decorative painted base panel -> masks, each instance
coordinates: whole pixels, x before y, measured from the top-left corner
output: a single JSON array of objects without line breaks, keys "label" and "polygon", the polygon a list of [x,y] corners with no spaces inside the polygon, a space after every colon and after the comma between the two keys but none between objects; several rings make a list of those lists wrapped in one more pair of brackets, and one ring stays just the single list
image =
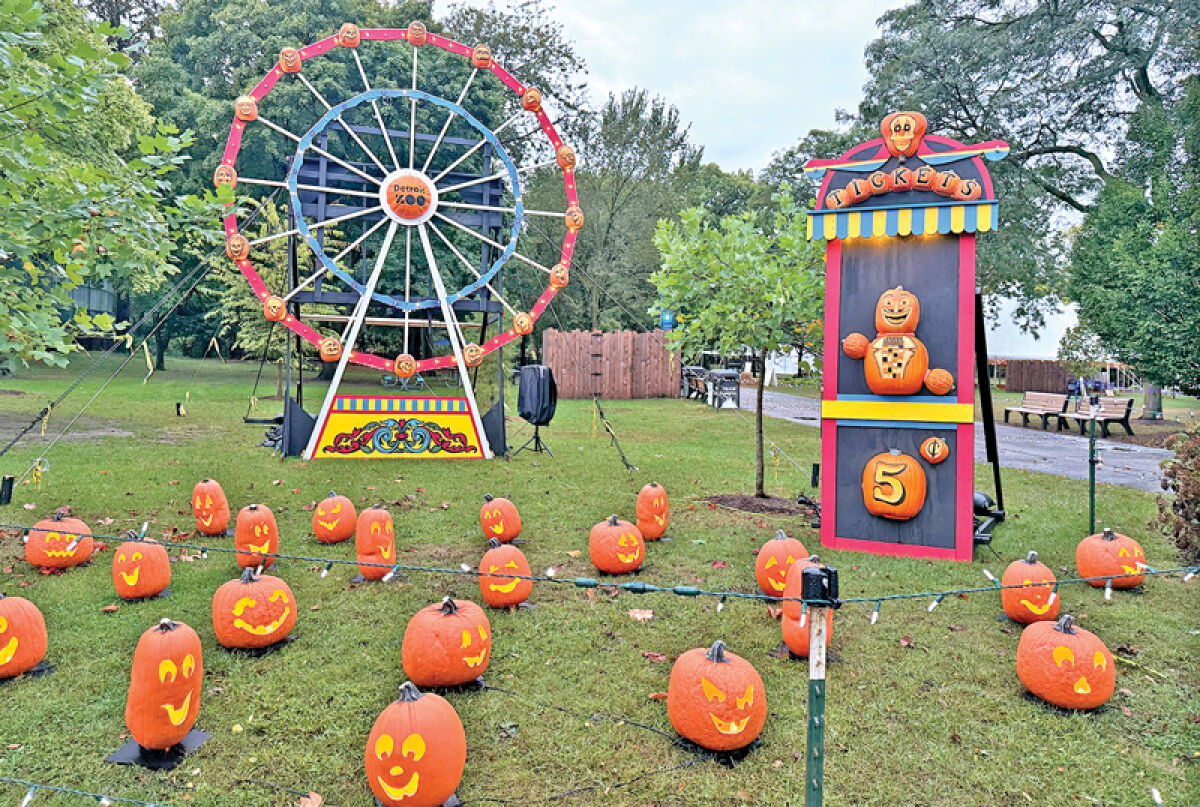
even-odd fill
[{"label": "decorative painted base panel", "polygon": [[434,459],[483,458],[482,437],[477,431],[468,400],[464,398],[356,396],[337,396],[325,422],[318,425],[319,437],[313,458],[396,459],[429,458]]}]

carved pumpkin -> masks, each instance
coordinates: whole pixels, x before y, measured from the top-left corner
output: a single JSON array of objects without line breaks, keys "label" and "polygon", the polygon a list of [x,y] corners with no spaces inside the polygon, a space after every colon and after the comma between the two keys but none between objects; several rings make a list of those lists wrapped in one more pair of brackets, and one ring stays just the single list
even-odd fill
[{"label": "carved pumpkin", "polygon": [[1022,623],[1030,623],[1040,621],[1054,621],[1059,614],[1060,603],[1054,588],[1056,577],[1050,569],[1038,561],[1038,552],[1030,551],[1025,559],[1015,561],[1008,566],[1002,576],[1000,584],[1004,587],[1046,583],[1035,587],[1023,588],[1001,588],[1001,600],[1004,613],[1012,620]]},{"label": "carved pumpkin", "polygon": [[402,667],[410,679],[420,686],[455,686],[473,681],[485,672],[489,664],[492,638],[489,621],[481,607],[469,601],[446,598],[442,602],[422,608],[409,620],[404,633],[402,648]]},{"label": "carved pumpkin", "polygon": [[[811,622],[809,613],[805,611],[799,618],[790,618],[785,615],[781,620],[782,638],[791,653],[799,657],[808,658],[810,654],[810,626]],[[833,629],[833,608],[825,608],[826,618],[825,643],[827,649],[831,640]]]},{"label": "carved pumpkin", "polygon": [[215,188],[219,188],[227,184],[231,188],[235,188],[237,183],[237,172],[231,165],[220,164],[214,172],[213,183]]},{"label": "carved pumpkin", "polygon": [[549,283],[552,288],[559,289],[566,287],[569,282],[569,266],[565,263],[559,262],[552,268],[550,276]]},{"label": "carved pumpkin", "polygon": [[569,205],[565,214],[565,219],[568,230],[573,231],[577,231],[582,228],[584,221],[584,216],[581,208],[577,205]]},{"label": "carved pumpkin", "polygon": [[803,604],[800,600],[802,593],[802,582],[803,570],[808,567],[824,568],[815,554],[796,561],[787,572],[786,584],[781,595],[784,599],[782,603],[783,619],[798,620],[806,613]]},{"label": "carved pumpkin", "polygon": [[907,520],[916,516],[923,506],[926,495],[926,479],[924,471],[916,459],[893,449],[870,458],[864,469],[861,482],[863,499],[867,510],[873,515],[893,520]]},{"label": "carved pumpkin", "polygon": [[1035,622],[1022,631],[1016,655],[1016,665],[1019,678],[1024,686],[1036,696],[1059,707],[1071,709],[1093,709],[1105,703],[1112,696],[1115,686],[1115,671],[1113,657],[1103,642],[1091,632],[1075,626],[1072,615],[1065,615],[1056,622]]},{"label": "carved pumpkin", "polygon": [[479,585],[482,599],[492,608],[504,608],[518,605],[528,599],[533,587],[532,580],[506,576],[512,574],[528,577],[532,574],[529,564],[521,550],[510,544],[503,544],[495,538],[488,540],[489,550],[485,553],[479,564],[479,571],[486,573],[479,576]]},{"label": "carved pumpkin", "polygon": [[825,205],[826,209],[839,209],[844,208],[850,205],[851,201],[845,188],[840,189],[835,189],[828,192],[825,198]]},{"label": "carved pumpkin", "polygon": [[854,204],[863,201],[871,196],[871,187],[865,179],[857,178],[852,180],[846,185],[845,192],[850,204]]},{"label": "carved pumpkin", "polygon": [[527,111],[536,112],[541,109],[542,99],[540,91],[535,88],[530,87],[525,89],[521,99],[523,108]]},{"label": "carved pumpkin", "polygon": [[34,566],[48,568],[65,569],[87,562],[91,557],[94,548],[91,528],[79,519],[68,516],[66,508],[57,510],[50,518],[37,521],[29,531],[25,549],[26,560]]},{"label": "carved pumpkin", "polygon": [[917,112],[901,111],[890,114],[883,119],[881,129],[887,150],[894,156],[907,158],[915,155],[927,130],[927,121],[924,115]]},{"label": "carved pumpkin", "polygon": [[48,643],[47,629],[40,610],[29,600],[19,597],[7,597],[0,591],[0,679],[14,678],[37,666],[45,656]]},{"label": "carved pumpkin", "polygon": [[[1112,587],[1116,589],[1129,589],[1141,584],[1144,579],[1145,554],[1139,543],[1126,535],[1116,533],[1110,528],[1104,528],[1103,533],[1088,536],[1080,541],[1076,549],[1076,568],[1081,577],[1111,578]],[[1108,581],[1104,579],[1088,581],[1092,587],[1104,587]]]},{"label": "carved pumpkin", "polygon": [[877,395],[911,395],[919,393],[930,372],[928,353],[923,343],[911,333],[898,334],[882,334],[870,343],[863,363],[864,377],[869,389]]},{"label": "carved pumpkin", "polygon": [[893,170],[891,175],[892,179],[892,192],[903,192],[913,190],[914,173],[911,169],[901,166]]},{"label": "carved pumpkin", "polygon": [[492,64],[492,53],[490,47],[485,44],[477,44],[472,51],[471,59],[472,65],[477,69],[485,70],[490,68]]},{"label": "carved pumpkin", "polygon": [[381,507],[375,506],[364,510],[358,517],[356,528],[356,553],[360,573],[366,580],[380,580],[390,571],[389,566],[395,563],[396,557],[395,552],[393,519],[389,512]]},{"label": "carved pumpkin", "polygon": [[464,345],[463,352],[463,359],[467,367],[476,367],[480,365],[484,358],[484,352],[478,344],[472,343]]},{"label": "carved pumpkin", "polygon": [[258,118],[257,100],[253,96],[247,95],[237,96],[235,103],[235,116],[240,120],[244,122],[252,122]]},{"label": "carved pumpkin", "polygon": [[725,649],[725,642],[718,640],[707,650],[700,648],[687,651],[677,659],[670,673],[667,697],[668,716],[673,727],[681,736],[707,749],[718,751],[728,751],[746,747],[760,735],[767,716],[767,701],[761,677],[749,662]]},{"label": "carved pumpkin", "polygon": [[[171,565],[166,548],[157,543],[141,541],[127,541],[118,546],[113,556],[111,573],[116,593],[124,599],[131,600],[157,596],[169,586],[171,579]],[[130,531],[129,536],[138,537],[135,532]]]},{"label": "carved pumpkin", "polygon": [[644,540],[639,530],[628,522],[622,521],[614,514],[608,520],[600,522],[591,529],[589,536],[589,557],[594,566],[600,571],[616,574],[635,571],[643,564],[645,553]]},{"label": "carved pumpkin", "polygon": [[528,313],[524,312],[518,312],[513,318],[513,331],[519,335],[527,335],[531,333],[534,325],[532,316]]},{"label": "carved pumpkin", "polygon": [[192,496],[192,507],[198,533],[208,536],[222,536],[228,527],[230,518],[230,509],[228,501],[219,483],[206,477],[195,485]]},{"label": "carved pumpkin", "polygon": [[519,536],[522,528],[522,522],[518,511],[511,501],[506,498],[485,494],[484,503],[480,511],[480,521],[486,539],[495,539],[503,543],[508,542]]},{"label": "carved pumpkin", "polygon": [[164,619],[143,633],[134,652],[130,683],[125,712],[125,721],[131,735],[138,744],[146,749],[167,750],[182,741],[195,723],[200,705],[203,676],[202,645],[195,631],[184,623]]},{"label": "carved pumpkin", "polygon": [[982,186],[977,180],[971,179],[962,179],[952,194],[952,198],[958,201],[974,201],[980,199],[982,195]]},{"label": "carved pumpkin", "polygon": [[263,300],[264,317],[269,321],[275,322],[283,320],[287,314],[287,304],[282,297],[274,295],[270,295]]},{"label": "carved pumpkin", "polygon": [[574,150],[569,146],[563,144],[558,147],[556,151],[556,160],[560,168],[564,170],[570,170],[574,168],[576,164],[576,156]]},{"label": "carved pumpkin", "polygon": [[465,733],[461,721],[452,705],[438,694],[420,692],[411,681],[400,686],[400,698],[386,707],[376,720],[366,742],[365,767],[368,782],[378,801],[387,807],[439,807],[449,800],[461,780],[466,763],[467,751]]},{"label": "carved pumpkin", "polygon": [[879,333],[912,333],[916,331],[920,315],[920,306],[918,296],[900,286],[884,291],[877,302],[875,317],[875,327]]},{"label": "carved pumpkin", "polygon": [[416,359],[410,354],[405,353],[398,356],[395,360],[393,365],[393,369],[396,375],[403,378],[408,378],[414,375],[416,371]]},{"label": "carved pumpkin", "polygon": [[664,535],[669,525],[669,505],[667,493],[663,487],[654,482],[649,482],[639,492],[636,503],[636,514],[637,528],[641,533],[644,540],[658,540]]},{"label": "carved pumpkin", "polygon": [[297,73],[301,71],[302,61],[299,52],[296,48],[286,47],[280,51],[279,60],[279,67],[285,73]]},{"label": "carved pumpkin", "polygon": [[297,608],[292,590],[283,580],[270,575],[255,576],[253,569],[246,568],[240,578],[226,582],[217,589],[212,599],[212,620],[217,641],[226,648],[262,648],[284,640],[296,624]]},{"label": "carved pumpkin", "polygon": [[758,553],[755,563],[755,576],[761,591],[769,596],[778,597],[784,592],[790,569],[797,561],[808,557],[808,551],[799,540],[788,537],[783,530],[778,530],[774,537],[763,544]]},{"label": "carved pumpkin", "polygon": [[931,436],[922,442],[918,452],[922,458],[932,465],[937,465],[947,459],[950,453],[949,445],[942,438],[935,436]]},{"label": "carved pumpkin", "polygon": [[235,557],[239,566],[243,568],[257,567],[261,564],[264,569],[271,566],[275,559],[262,553],[277,553],[279,549],[279,534],[275,517],[269,506],[258,504],[252,504],[238,511],[235,526],[235,547],[238,551]]},{"label": "carved pumpkin", "polygon": [[361,41],[361,34],[359,28],[353,23],[348,22],[343,24],[340,28],[337,36],[339,45],[348,48],[357,48]]},{"label": "carved pumpkin", "polygon": [[418,47],[422,46],[428,42],[428,32],[426,26],[421,21],[412,21],[408,27],[407,32],[407,41],[412,45]]},{"label": "carved pumpkin", "polygon": [[932,189],[936,194],[946,197],[952,197],[962,180],[956,172],[951,170],[944,172],[938,172],[933,184]]},{"label": "carved pumpkin", "polygon": [[921,191],[931,191],[937,178],[937,170],[927,165],[922,165],[914,171],[913,180],[913,189]]},{"label": "carved pumpkin", "polygon": [[342,344],[336,337],[325,337],[320,340],[318,348],[319,357],[324,362],[330,363],[339,361],[342,355]]},{"label": "carved pumpkin", "polygon": [[332,490],[328,497],[320,502],[314,511],[312,522],[312,529],[319,542],[330,544],[345,541],[355,534],[357,515],[354,505],[348,497],[336,495]]},{"label": "carved pumpkin", "polygon": [[890,193],[893,189],[893,176],[889,173],[877,171],[870,174],[867,179],[872,195],[884,195]]},{"label": "carved pumpkin", "polygon": [[249,240],[239,233],[234,233],[227,238],[226,245],[226,254],[231,260],[238,261],[246,259],[249,253],[250,247]]}]

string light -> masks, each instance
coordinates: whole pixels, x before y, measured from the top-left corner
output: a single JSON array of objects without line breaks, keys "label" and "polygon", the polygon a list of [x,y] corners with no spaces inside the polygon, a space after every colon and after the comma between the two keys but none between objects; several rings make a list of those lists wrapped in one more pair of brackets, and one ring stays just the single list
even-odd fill
[{"label": "string light", "polygon": [[875,625],[878,621],[882,605],[882,600],[877,600],[872,611],[870,619],[870,624]]},{"label": "string light", "polygon": [[1112,601],[1113,589],[1112,579],[1108,578],[1105,585],[1104,593],[1104,597],[1105,601]]},{"label": "string light", "polygon": [[928,612],[932,613],[942,601],[946,597],[945,592],[937,595],[935,599],[931,602],[927,609]]}]

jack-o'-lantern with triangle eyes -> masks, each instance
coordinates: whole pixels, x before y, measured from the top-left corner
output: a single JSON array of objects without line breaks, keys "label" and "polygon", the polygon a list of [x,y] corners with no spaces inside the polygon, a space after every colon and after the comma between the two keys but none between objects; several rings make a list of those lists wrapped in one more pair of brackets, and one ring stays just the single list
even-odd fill
[{"label": "jack-o'-lantern with triangle eyes", "polygon": [[670,512],[667,494],[664,488],[656,482],[649,482],[639,492],[636,503],[636,524],[644,540],[658,540],[663,537],[669,525]]},{"label": "jack-o'-lantern with triangle eyes", "polygon": [[925,501],[927,490],[926,476],[919,462],[914,458],[896,449],[875,455],[865,465],[861,480],[862,497],[867,511],[872,515],[892,520],[902,521],[911,519],[919,513]]},{"label": "jack-o'-lantern with triangle eyes", "polygon": [[1113,657],[1103,641],[1092,633],[1074,625],[1074,616],[1064,615],[1056,622],[1036,622],[1025,628],[1021,635],[1016,654],[1016,665],[1019,679],[1030,692],[1053,705],[1068,709],[1094,709],[1108,701],[1115,689],[1115,670]]},{"label": "jack-o'-lantern with triangle eyes", "polygon": [[317,504],[313,514],[312,525],[313,531],[319,542],[330,544],[345,541],[355,534],[357,522],[357,514],[355,506],[347,496],[339,496],[332,490],[328,497]]},{"label": "jack-o'-lantern with triangle eyes", "polygon": [[702,747],[716,751],[728,751],[742,748],[754,741],[762,731],[767,715],[767,700],[761,677],[748,661],[726,650],[725,642],[718,640],[709,648],[695,648],[684,653],[675,661],[670,674],[667,695],[668,716],[673,727],[680,735]]},{"label": "jack-o'-lantern with triangle eyes", "polygon": [[130,683],[125,712],[125,720],[131,736],[143,749],[166,750],[181,742],[195,723],[200,706],[203,677],[203,663],[200,639],[194,630],[183,623],[163,619],[159,624],[147,630],[141,637],[134,652]]},{"label": "jack-o'-lantern with triangle eyes", "polygon": [[480,524],[486,539],[495,539],[503,543],[511,541],[521,535],[522,523],[519,512],[513,503],[507,498],[484,494],[484,502],[480,511]]},{"label": "jack-o'-lantern with triangle eyes", "polygon": [[409,620],[404,633],[402,647],[402,667],[410,679],[420,686],[455,686],[473,681],[485,672],[490,661],[492,641],[492,635],[488,619],[482,608],[469,601],[446,597],[442,602],[422,608]]},{"label": "jack-o'-lantern with triangle eyes", "polygon": [[620,520],[615,514],[591,528],[589,536],[589,556],[592,563],[599,571],[616,574],[631,572],[641,567],[645,558],[645,545],[643,537],[637,527],[630,523]]},{"label": "jack-o'-lantern with triangle eyes", "polygon": [[882,122],[881,129],[887,150],[892,156],[907,158],[915,155],[927,130],[927,118],[918,112],[900,111],[886,116]]},{"label": "jack-o'-lantern with triangle eyes", "polygon": [[223,535],[228,527],[230,518],[230,505],[219,483],[206,477],[195,485],[192,496],[192,505],[197,531],[206,536],[216,536]]},{"label": "jack-o'-lantern with triangle eyes", "polygon": [[357,519],[355,535],[356,557],[360,574],[367,580],[378,580],[386,576],[396,561],[393,520],[391,514],[379,505],[361,511]]},{"label": "jack-o'-lantern with triangle eyes", "polygon": [[1001,577],[1001,602],[1005,614],[1014,621],[1026,624],[1039,621],[1054,621],[1058,616],[1060,604],[1055,588],[1056,578],[1052,571],[1038,560],[1038,552],[1030,551],[1026,558],[1011,562]]},{"label": "jack-o'-lantern with triangle eyes", "polygon": [[412,46],[419,47],[427,43],[428,39],[428,32],[424,23],[419,21],[414,21],[407,27],[407,40]]},{"label": "jack-o'-lantern with triangle eyes", "polygon": [[269,295],[264,299],[263,304],[264,316],[268,321],[275,322],[283,320],[287,314],[287,304],[281,297],[274,295]]},{"label": "jack-o'-lantern with triangle eyes", "polygon": [[790,570],[797,561],[809,557],[809,552],[799,540],[788,537],[783,530],[778,530],[774,537],[766,542],[759,550],[755,562],[755,576],[761,591],[769,596],[776,597],[782,596]]},{"label": "jack-o'-lantern with triangle eyes", "polygon": [[9,679],[23,674],[38,665],[44,657],[48,646],[48,637],[44,619],[39,609],[29,600],[19,597],[7,597],[0,591],[0,679]]},{"label": "jack-o'-lantern with triangle eyes", "polygon": [[235,556],[239,566],[243,568],[253,568],[261,565],[264,569],[270,567],[276,559],[263,553],[279,553],[279,535],[275,516],[268,506],[260,504],[252,504],[238,511],[235,526],[235,547],[238,551]]},{"label": "jack-o'-lantern with triangle eyes", "polygon": [[400,688],[400,698],[384,709],[375,722],[367,740],[365,756],[365,770],[370,788],[380,803],[388,807],[439,807],[450,800],[463,775],[467,754],[465,732],[456,711],[449,702],[437,694],[420,692],[412,682],[405,682]]},{"label": "jack-o'-lantern with triangle eyes", "polygon": [[[533,588],[533,580],[523,579],[532,575],[531,569],[527,560],[519,548],[510,544],[503,544],[493,538],[488,541],[489,548],[481,560],[479,566],[480,575],[478,580],[482,599],[488,605],[494,608],[505,608],[518,605],[528,600]],[[514,577],[508,575],[519,575]]]},{"label": "jack-o'-lantern with triangle eyes", "polygon": [[[161,593],[169,586],[171,578],[171,565],[166,549],[160,544],[147,541],[127,541],[118,546],[113,556],[112,577],[117,595],[127,600],[134,600],[156,596]],[[127,537],[138,537],[136,532],[128,531]]]},{"label": "jack-o'-lantern with triangle eyes", "polygon": [[43,568],[65,569],[87,562],[91,558],[94,548],[91,528],[81,520],[68,515],[68,508],[59,508],[50,518],[37,521],[28,533],[25,549],[26,560],[32,565]]},{"label": "jack-o'-lantern with triangle eyes", "polygon": [[301,71],[302,61],[299,52],[296,48],[287,47],[280,50],[279,62],[280,69],[285,73],[297,73]]},{"label": "jack-o'-lantern with triangle eyes", "polygon": [[1088,580],[1092,587],[1105,587],[1110,578],[1113,589],[1129,589],[1141,584],[1145,576],[1145,554],[1140,544],[1129,536],[1114,532],[1111,528],[1105,528],[1101,533],[1088,536],[1080,541],[1076,549],[1076,567],[1080,576],[1086,578],[1108,578]]},{"label": "jack-o'-lantern with triangle eyes", "polygon": [[472,65],[476,68],[482,70],[490,69],[492,62],[492,53],[490,47],[485,44],[479,44],[474,47],[471,57]]},{"label": "jack-o'-lantern with triangle eyes", "polygon": [[527,111],[536,112],[541,109],[542,99],[540,91],[531,87],[526,89],[522,95],[522,106]]},{"label": "jack-o'-lantern with triangle eyes", "polygon": [[353,23],[348,22],[343,24],[340,28],[337,36],[339,45],[348,48],[357,48],[361,42],[361,33],[358,27]]},{"label": "jack-o'-lantern with triangle eyes", "polygon": [[270,575],[256,576],[253,569],[246,568],[240,578],[226,582],[217,589],[212,599],[212,620],[217,641],[226,648],[253,649],[266,647],[286,639],[296,622],[297,606],[291,589],[283,580]]},{"label": "jack-o'-lantern with triangle eyes", "polygon": [[901,286],[884,290],[877,303],[875,315],[876,338],[869,341],[864,334],[852,333],[843,339],[842,351],[851,358],[864,360],[864,377],[869,390],[878,395],[914,395],[924,387],[934,394],[946,394],[953,389],[954,379],[948,371],[940,368],[930,369],[928,351],[915,332],[920,319],[920,305],[917,295]]},{"label": "jack-o'-lantern with triangle eyes", "polygon": [[324,362],[330,363],[339,361],[342,354],[342,344],[336,337],[325,337],[320,340],[318,348],[318,352],[321,359]]}]

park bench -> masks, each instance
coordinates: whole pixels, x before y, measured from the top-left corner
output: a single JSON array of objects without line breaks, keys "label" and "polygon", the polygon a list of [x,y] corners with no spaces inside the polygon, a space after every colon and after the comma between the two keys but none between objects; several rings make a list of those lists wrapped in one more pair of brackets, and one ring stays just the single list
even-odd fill
[{"label": "park bench", "polygon": [[1130,425],[1133,398],[1105,398],[1098,398],[1098,403],[1093,407],[1087,398],[1080,398],[1075,412],[1065,413],[1058,415],[1058,429],[1062,430],[1072,419],[1078,421],[1081,435],[1086,433],[1088,423],[1093,420],[1100,425],[1102,437],[1109,437],[1109,423],[1116,422],[1123,426],[1128,435],[1134,435]]},{"label": "park bench", "polygon": [[1008,424],[1010,412],[1016,412],[1021,414],[1023,427],[1028,425],[1030,415],[1037,415],[1041,417],[1043,430],[1047,429],[1051,417],[1062,415],[1066,410],[1068,398],[1067,394],[1061,394],[1026,391],[1020,405],[1004,407],[1004,421]]}]

